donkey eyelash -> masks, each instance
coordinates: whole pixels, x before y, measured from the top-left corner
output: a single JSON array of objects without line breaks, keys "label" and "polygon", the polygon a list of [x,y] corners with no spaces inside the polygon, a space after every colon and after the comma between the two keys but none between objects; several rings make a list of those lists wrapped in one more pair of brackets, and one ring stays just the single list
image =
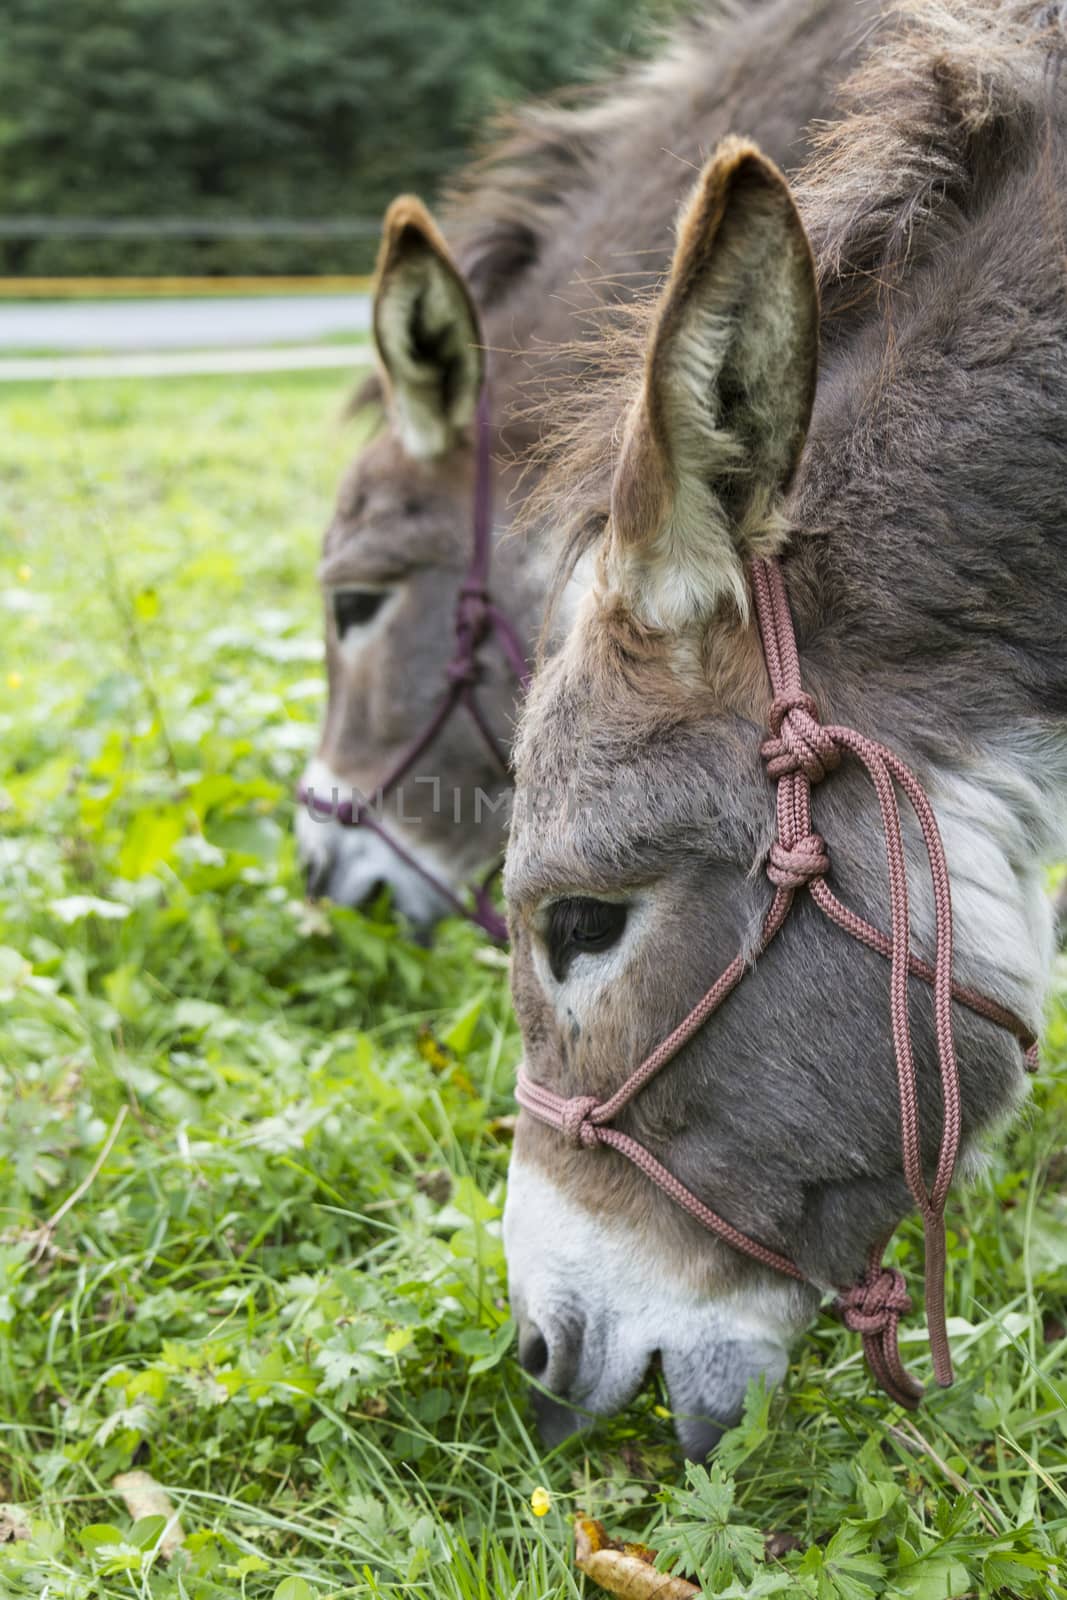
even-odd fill
[{"label": "donkey eyelash", "polygon": [[582,954],[600,954],[616,944],[626,926],[628,909],[624,903],[601,900],[590,897],[572,897],[555,902],[549,910],[545,932],[545,941],[550,969],[557,982],[562,982],[574,958]]},{"label": "donkey eyelash", "polygon": [[342,641],[350,628],[367,626],[377,615],[389,592],[385,589],[350,589],[334,591],[331,598],[333,615],[338,638]]}]

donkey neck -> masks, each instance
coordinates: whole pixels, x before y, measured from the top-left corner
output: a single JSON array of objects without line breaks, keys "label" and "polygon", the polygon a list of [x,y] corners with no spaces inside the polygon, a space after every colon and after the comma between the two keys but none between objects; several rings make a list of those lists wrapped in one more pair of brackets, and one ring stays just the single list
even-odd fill
[{"label": "donkey neck", "polygon": [[[1052,913],[1045,887],[1045,869],[1067,853],[1067,720],[1054,714],[1034,664],[1016,659],[1010,681],[998,664],[1005,651],[1001,636],[963,642],[947,652],[927,603],[937,586],[932,580],[888,589],[861,577],[815,602],[811,578],[830,561],[841,574],[849,562],[833,541],[800,538],[786,572],[800,623],[802,673],[824,721],[848,724],[889,745],[917,770],[932,801],[946,850],[952,880],[958,975],[992,994],[1039,1030],[1053,945]],[[884,866],[873,799],[835,778],[816,792],[819,825],[853,880],[845,889],[878,908],[884,899]],[[930,948],[934,904],[924,873],[916,872],[911,916],[919,948]],[[920,855],[917,832],[909,823],[906,843],[916,865]]]}]

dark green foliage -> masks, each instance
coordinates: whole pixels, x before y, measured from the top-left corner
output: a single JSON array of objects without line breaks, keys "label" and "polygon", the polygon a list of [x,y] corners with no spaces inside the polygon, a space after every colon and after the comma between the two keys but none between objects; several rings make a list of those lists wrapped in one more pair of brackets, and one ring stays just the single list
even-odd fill
[{"label": "dark green foliage", "polygon": [[[0,215],[30,217],[330,218],[338,222],[375,221],[394,193],[411,188],[430,198],[462,161],[483,118],[500,105],[580,81],[617,51],[634,49],[644,36],[637,19],[650,11],[646,0],[490,0],[305,0],[297,7],[280,0],[6,0],[0,46]],[[373,260],[374,235],[351,239],[0,239],[0,270],[18,274],[228,272],[296,273],[365,270]]]}]

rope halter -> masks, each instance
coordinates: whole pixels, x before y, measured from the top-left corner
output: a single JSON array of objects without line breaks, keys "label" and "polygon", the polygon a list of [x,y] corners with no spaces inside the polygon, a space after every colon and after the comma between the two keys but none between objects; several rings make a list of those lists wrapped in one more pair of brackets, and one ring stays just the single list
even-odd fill
[{"label": "rope halter", "polygon": [[[491,555],[491,428],[488,389],[483,385],[476,412],[476,463],[471,561],[458,594],[454,622],[454,652],[445,670],[446,691],[425,727],[408,744],[375,791],[375,802],[379,806],[393,793],[434,741],[459,707],[465,708],[502,773],[510,777],[510,759],[494,734],[474,691],[484,674],[480,652],[492,635],[496,636],[519,688],[528,687],[530,672],[517,628],[493,601],[489,586]],[[330,800],[316,795],[312,787],[301,784],[296,795],[318,821],[331,819],[345,827],[367,827],[383,840],[398,859],[422,878],[453,911],[484,930],[497,943],[507,943],[507,924],[495,907],[490,886],[500,869],[499,861],[473,889],[473,904],[467,905],[381,822],[368,802],[341,801],[335,790]]]},{"label": "rope halter", "polygon": [[[953,1379],[945,1311],[946,1249],[944,1211],[961,1137],[960,1087],[951,1007],[954,1000],[1010,1032],[1025,1050],[1028,1067],[1036,1063],[1036,1035],[1015,1013],[953,979],[951,895],[947,862],[930,801],[915,774],[888,748],[849,727],[822,724],[814,701],[803,688],[794,628],[782,573],[777,561],[757,558],[749,568],[772,697],[767,736],[760,748],[767,774],[776,787],[777,831],[765,867],[774,892],[752,956],[738,954],[697,1004],[607,1100],[561,1096],[519,1071],[515,1098],[529,1114],[560,1131],[570,1145],[588,1150],[605,1144],[629,1160],[705,1228],[738,1251],[787,1276],[807,1282],[798,1264],[738,1229],[693,1194],[636,1139],[612,1126],[613,1120],[710,1020],[782,929],[798,893],[805,892],[831,921],[890,962],[890,1025],[898,1078],[903,1172],[924,1227],[926,1311],[935,1379],[944,1387]],[[846,754],[864,767],[878,800],[888,870],[891,932],[883,933],[842,903],[829,885],[830,858],[826,842],[812,827],[811,790],[837,768]],[[862,1277],[839,1292],[836,1305],[847,1327],[861,1335],[871,1372],[893,1400],[910,1409],[916,1407],[923,1389],[902,1366],[898,1342],[899,1322],[912,1308],[902,1274],[882,1264],[885,1240],[872,1250]],[[916,1073],[910,1026],[907,984],[915,976],[932,987],[943,1116],[936,1171],[929,1186],[923,1171]],[[935,955],[932,965],[912,954],[906,865],[898,795],[903,795],[916,817],[926,850],[935,910]]]}]

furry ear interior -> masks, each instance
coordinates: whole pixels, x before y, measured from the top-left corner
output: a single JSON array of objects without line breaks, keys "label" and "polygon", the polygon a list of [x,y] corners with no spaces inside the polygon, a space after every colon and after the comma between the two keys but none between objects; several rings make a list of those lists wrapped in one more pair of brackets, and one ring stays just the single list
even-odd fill
[{"label": "furry ear interior", "polygon": [[780,506],[804,443],[814,395],[818,337],[818,304],[811,250],[785,180],[775,166],[747,141],[727,139],[710,160],[679,220],[677,248],[648,344],[641,392],[629,416],[612,489],[611,573],[634,610],[654,626],[677,628],[708,617],[725,595],[734,597],[743,614],[748,604],[743,562],[752,555],[769,555],[785,541]]},{"label": "furry ear interior", "polygon": [[403,196],[393,202],[386,213],[378,264],[373,316],[374,337],[387,382],[391,411],[404,448],[414,457],[426,460],[446,453],[473,419],[485,371],[479,322],[468,288],[451,258],[446,243],[426,208],[415,197]]}]

